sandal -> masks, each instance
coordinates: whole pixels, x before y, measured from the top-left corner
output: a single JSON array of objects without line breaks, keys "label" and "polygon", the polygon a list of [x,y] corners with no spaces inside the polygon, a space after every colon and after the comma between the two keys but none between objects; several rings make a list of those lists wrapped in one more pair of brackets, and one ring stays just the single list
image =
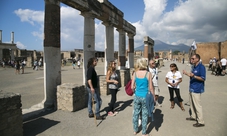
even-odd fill
[{"label": "sandal", "polygon": [[173,109],[174,107],[174,105],[170,105],[172,106],[169,108]]}]

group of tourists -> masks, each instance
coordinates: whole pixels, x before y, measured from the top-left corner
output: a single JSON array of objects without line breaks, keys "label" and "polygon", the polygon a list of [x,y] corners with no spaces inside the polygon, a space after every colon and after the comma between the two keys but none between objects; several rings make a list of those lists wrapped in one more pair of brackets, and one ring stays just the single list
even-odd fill
[{"label": "group of tourists", "polygon": [[[150,60],[148,63],[145,58],[137,59],[131,81],[131,88],[134,92],[133,109],[133,115],[132,119],[134,134],[138,134],[139,120],[141,117],[142,134],[143,136],[147,135],[147,129],[148,117],[153,117],[154,106],[162,106],[158,101],[160,91],[158,85],[158,69],[155,65],[155,60]],[[205,126],[203,118],[202,108],[201,103],[201,95],[204,91],[204,83],[206,79],[206,70],[204,65],[200,61],[200,54],[194,54],[190,59],[193,66],[191,71],[187,71],[183,70],[183,74],[187,75],[190,79],[189,92],[190,100],[189,98],[191,114],[186,120],[191,121],[196,121],[196,123],[192,125],[195,127],[201,127]],[[87,66],[87,80],[88,102],[88,115],[90,119],[94,117],[98,120],[103,120],[105,116],[101,116],[99,111],[102,103],[102,100],[98,91],[98,79],[97,74],[95,70],[95,66],[97,65],[97,58],[89,58]],[[176,64],[173,62],[170,66],[170,71],[166,75],[165,81],[167,84],[170,96],[170,109],[173,109],[175,104],[174,101],[174,91],[182,111],[186,111],[185,110],[182,103],[183,99],[181,98],[179,85],[182,81],[182,76]],[[108,69],[106,75],[106,81],[108,84],[108,88],[111,94],[111,98],[107,112],[107,116],[114,116],[118,113],[115,109],[115,106],[118,89],[119,79],[118,75],[116,72],[116,61],[110,61],[108,65]],[[95,109],[93,112],[92,108],[94,105],[95,101]]]},{"label": "group of tourists", "polygon": [[226,72],[226,68],[227,62],[226,58],[224,58],[224,57],[220,59],[216,59],[216,57],[212,58],[210,58],[209,63],[208,71],[209,70],[213,71],[210,73],[216,76],[225,76]]}]

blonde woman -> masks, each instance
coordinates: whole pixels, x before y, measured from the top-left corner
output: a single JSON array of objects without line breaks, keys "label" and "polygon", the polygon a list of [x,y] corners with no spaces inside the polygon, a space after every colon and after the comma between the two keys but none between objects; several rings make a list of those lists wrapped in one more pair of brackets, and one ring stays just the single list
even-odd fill
[{"label": "blonde woman", "polygon": [[119,78],[116,72],[116,62],[112,61],[110,61],[108,65],[108,68],[106,76],[106,82],[108,83],[108,87],[111,94],[111,99],[109,105],[108,112],[108,116],[114,116],[119,112],[114,111],[115,106],[114,108],[114,106],[116,102],[116,98],[118,89],[118,84]]},{"label": "blonde woman", "polygon": [[139,59],[138,59],[135,65],[135,69],[136,69],[132,77],[132,82],[131,87],[134,91],[135,96],[134,97],[134,105],[133,120],[133,124],[134,134],[137,134],[138,130],[138,121],[140,112],[142,112],[142,136],[148,135],[146,133],[148,117],[148,108],[146,102],[146,97],[149,91],[150,91],[154,99],[154,94],[151,76],[150,72],[147,71],[147,61],[145,58],[141,58]]}]

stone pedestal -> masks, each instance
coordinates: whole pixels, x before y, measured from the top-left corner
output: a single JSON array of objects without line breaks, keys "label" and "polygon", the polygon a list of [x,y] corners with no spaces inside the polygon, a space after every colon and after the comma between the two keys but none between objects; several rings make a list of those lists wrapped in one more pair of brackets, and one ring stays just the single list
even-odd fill
[{"label": "stone pedestal", "polygon": [[22,118],[22,114],[21,105],[22,107],[21,100],[21,96],[18,94],[4,92],[0,92],[0,135],[3,136],[23,136],[23,127]]},{"label": "stone pedestal", "polygon": [[76,84],[72,83],[64,83],[62,84],[57,86],[57,106],[58,110],[74,111],[76,111],[85,108],[87,105],[87,97],[88,99],[86,88],[85,90],[85,86],[77,86]]},{"label": "stone pedestal", "polygon": [[108,85],[106,81],[106,77],[104,74],[103,76],[99,76],[99,80],[100,90],[100,95],[104,95],[105,96],[110,94],[110,92],[108,88]]},{"label": "stone pedestal", "polygon": [[128,82],[129,81],[131,76],[130,75],[130,69],[126,69],[124,70],[120,70],[118,71],[120,76],[120,87],[124,87]]}]

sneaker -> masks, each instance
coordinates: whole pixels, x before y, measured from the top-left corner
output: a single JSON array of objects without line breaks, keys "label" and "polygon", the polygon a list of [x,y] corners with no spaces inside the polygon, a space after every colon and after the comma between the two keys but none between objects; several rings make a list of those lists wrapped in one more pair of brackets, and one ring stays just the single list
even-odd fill
[{"label": "sneaker", "polygon": [[114,116],[116,115],[112,112],[108,112],[108,116]]},{"label": "sneaker", "polygon": [[104,120],[105,118],[101,116],[96,116],[96,120]]}]

